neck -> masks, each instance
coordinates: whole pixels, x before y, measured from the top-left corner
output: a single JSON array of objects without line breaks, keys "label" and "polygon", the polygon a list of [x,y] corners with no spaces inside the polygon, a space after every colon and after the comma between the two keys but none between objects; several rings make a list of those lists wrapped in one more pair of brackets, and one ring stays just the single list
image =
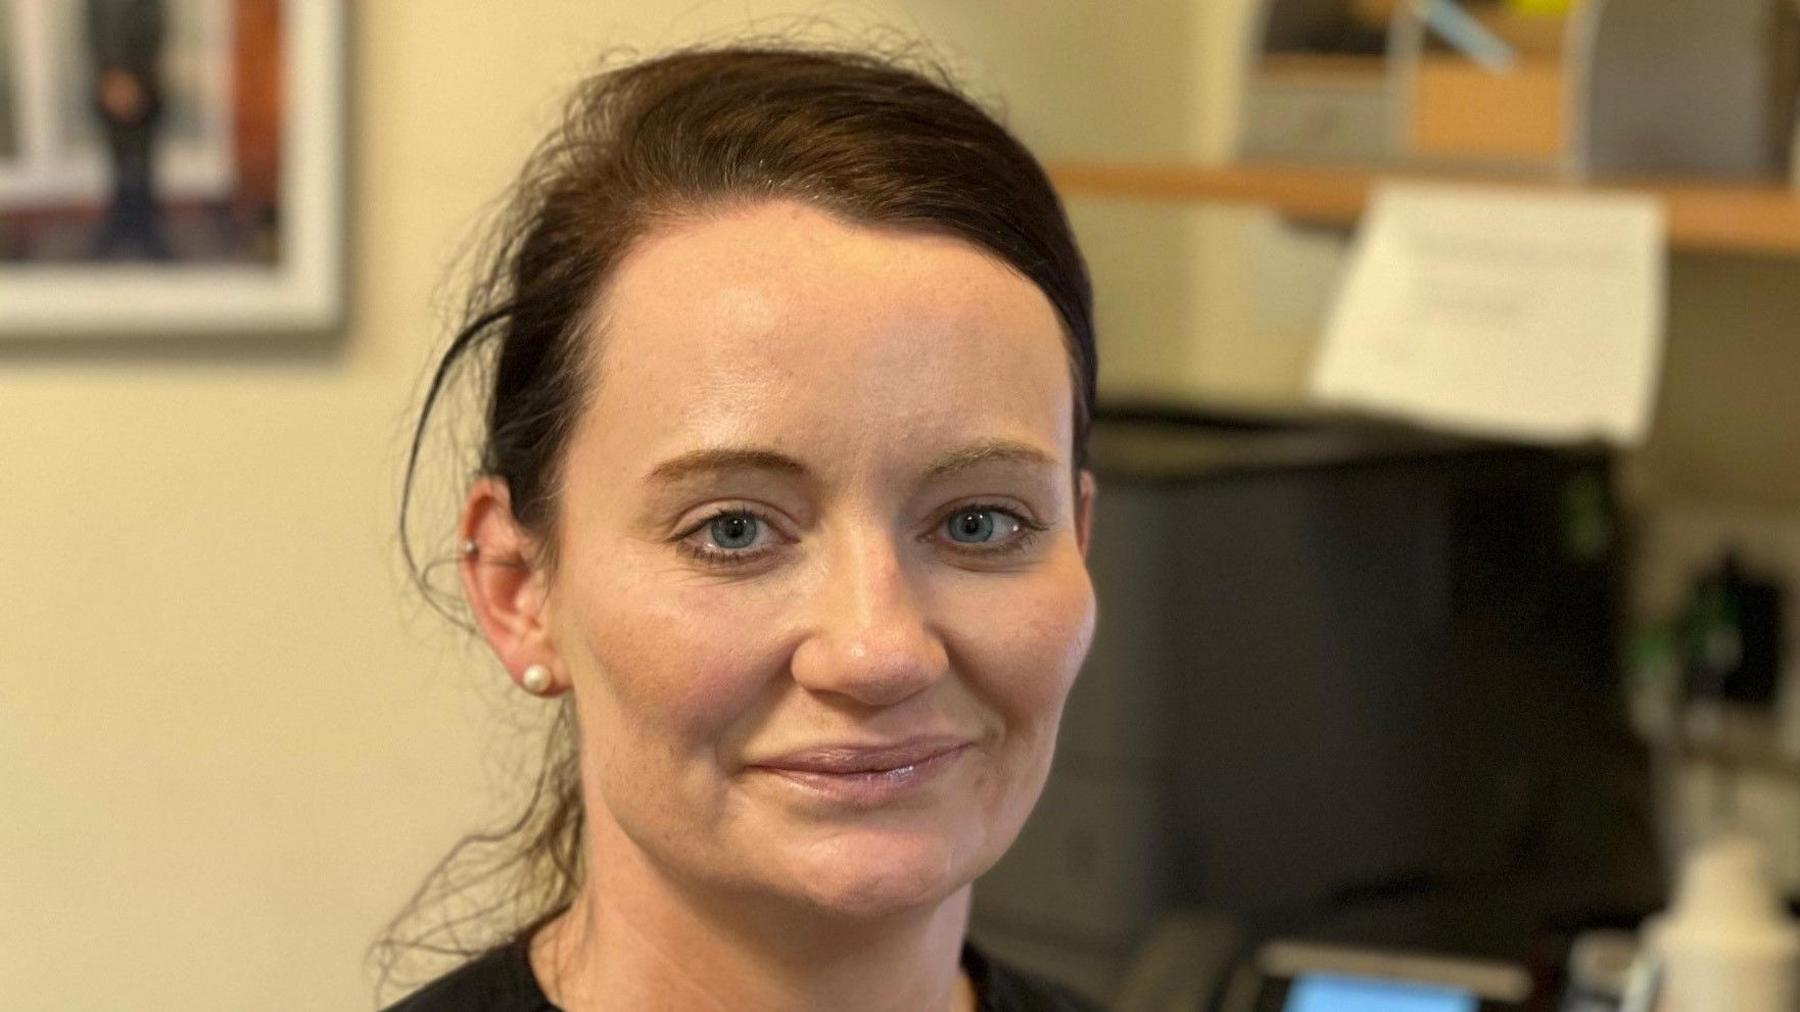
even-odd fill
[{"label": "neck", "polygon": [[967,885],[932,907],[874,920],[847,919],[764,899],[685,888],[659,869],[608,820],[589,822],[590,874],[572,907],[538,934],[532,945],[532,967],[552,1001],[569,1012],[596,1012],[632,1008],[680,1008],[732,1010],[974,1010],[976,996],[959,969],[971,891]]}]

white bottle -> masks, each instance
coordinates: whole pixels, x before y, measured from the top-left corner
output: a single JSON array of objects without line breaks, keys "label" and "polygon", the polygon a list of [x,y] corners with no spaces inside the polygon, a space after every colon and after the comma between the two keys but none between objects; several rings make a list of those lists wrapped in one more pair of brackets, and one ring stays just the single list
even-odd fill
[{"label": "white bottle", "polygon": [[1655,1012],[1793,1012],[1800,1007],[1800,928],[1787,914],[1768,877],[1760,847],[1752,839],[1726,835],[1700,847],[1686,859],[1672,909],[1646,924],[1646,943],[1661,963],[1662,979]]}]

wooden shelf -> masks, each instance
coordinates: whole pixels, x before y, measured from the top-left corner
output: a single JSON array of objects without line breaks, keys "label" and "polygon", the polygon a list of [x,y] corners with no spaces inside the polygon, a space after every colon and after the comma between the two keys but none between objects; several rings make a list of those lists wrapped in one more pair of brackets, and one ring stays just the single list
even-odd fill
[{"label": "wooden shelf", "polygon": [[1565,192],[1647,194],[1659,198],[1667,211],[1670,247],[1684,251],[1800,255],[1800,191],[1782,184],[1656,181],[1583,184],[1502,177],[1404,172],[1381,173],[1358,169],[1272,164],[1238,164],[1218,166],[1082,163],[1051,164],[1050,176],[1063,195],[1166,201],[1194,201],[1265,206],[1295,220],[1314,224],[1351,225],[1359,218],[1373,186],[1384,181],[1468,183]]}]

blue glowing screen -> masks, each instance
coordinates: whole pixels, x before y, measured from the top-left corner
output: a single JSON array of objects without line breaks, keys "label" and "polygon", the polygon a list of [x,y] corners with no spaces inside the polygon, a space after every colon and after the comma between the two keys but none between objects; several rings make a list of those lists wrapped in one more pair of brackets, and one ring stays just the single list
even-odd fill
[{"label": "blue glowing screen", "polygon": [[1466,991],[1442,986],[1322,974],[1307,974],[1296,979],[1289,991],[1284,1012],[1477,1012],[1480,1000]]}]

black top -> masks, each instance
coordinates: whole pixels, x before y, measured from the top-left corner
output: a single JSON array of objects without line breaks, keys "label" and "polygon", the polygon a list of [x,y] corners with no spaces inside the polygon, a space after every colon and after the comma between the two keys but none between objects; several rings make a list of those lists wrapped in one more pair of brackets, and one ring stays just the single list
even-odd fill
[{"label": "black top", "polygon": [[[389,1008],[386,1012],[561,1012],[543,993],[530,967],[527,946],[516,942],[473,960]],[[1060,987],[1023,975],[989,959],[971,945],[965,945],[961,962],[976,991],[980,1012],[1097,1012],[1098,1006]]]}]

